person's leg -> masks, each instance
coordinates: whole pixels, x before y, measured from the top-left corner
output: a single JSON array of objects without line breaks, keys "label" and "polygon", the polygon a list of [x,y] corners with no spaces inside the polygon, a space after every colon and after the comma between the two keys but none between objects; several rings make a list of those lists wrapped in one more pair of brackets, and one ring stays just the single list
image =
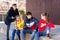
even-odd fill
[{"label": "person's leg", "polygon": [[36,32],[35,36],[35,40],[39,40],[39,32]]},{"label": "person's leg", "polygon": [[29,40],[33,40],[36,32],[33,31],[31,35]]},{"label": "person's leg", "polygon": [[12,33],[12,40],[14,40],[15,35],[16,31],[15,28]]},{"label": "person's leg", "polygon": [[42,31],[35,33],[35,40],[39,40],[39,37],[47,35],[46,34],[46,30],[45,30],[43,31]]},{"label": "person's leg", "polygon": [[23,29],[21,32],[22,37],[21,35],[22,39],[23,40],[25,40],[25,35],[26,33],[30,33],[31,34],[32,33],[31,30],[27,29]]},{"label": "person's leg", "polygon": [[[26,29],[24,31],[24,28],[21,32],[22,37],[21,35],[22,39],[22,40],[26,40],[25,39],[24,35],[27,33],[31,34],[32,32],[32,30]],[[34,33],[33,32],[33,34],[34,34]]]},{"label": "person's leg", "polygon": [[16,30],[16,33],[18,37],[18,40],[22,40],[20,38],[20,30]]},{"label": "person's leg", "polygon": [[39,40],[39,37],[43,36],[47,36],[46,35],[47,30],[51,30],[50,29],[48,26],[44,31],[37,32],[35,35],[35,40]]},{"label": "person's leg", "polygon": [[21,37],[22,38],[20,39],[25,40],[24,34],[24,30],[22,30],[20,31]]},{"label": "person's leg", "polygon": [[7,40],[9,40],[9,35],[10,25],[11,24],[7,25],[7,35],[6,33],[7,37]]},{"label": "person's leg", "polygon": [[46,30],[47,34],[47,37],[50,37],[50,29],[51,31],[50,27],[47,26]]},{"label": "person's leg", "polygon": [[46,28],[46,32],[48,30],[50,33],[51,28],[47,26]]}]

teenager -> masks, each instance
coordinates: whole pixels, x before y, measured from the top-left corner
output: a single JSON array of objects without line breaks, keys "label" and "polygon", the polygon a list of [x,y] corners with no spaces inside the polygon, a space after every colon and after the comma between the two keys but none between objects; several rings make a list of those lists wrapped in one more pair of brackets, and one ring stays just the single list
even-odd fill
[{"label": "teenager", "polygon": [[27,12],[26,15],[26,19],[25,17],[24,24],[23,35],[23,39],[25,40],[24,33],[26,34],[27,33],[31,34],[30,38],[29,39],[29,40],[33,40],[35,34],[37,30],[38,24],[38,20],[34,17],[33,17],[31,12]]},{"label": "teenager", "polygon": [[9,40],[9,32],[11,23],[15,21],[16,14],[17,15],[19,15],[18,8],[17,10],[17,5],[15,4],[13,4],[11,8],[9,10],[7,14],[7,16],[5,20],[5,24],[7,25],[7,35],[6,33],[7,37],[7,40]]}]

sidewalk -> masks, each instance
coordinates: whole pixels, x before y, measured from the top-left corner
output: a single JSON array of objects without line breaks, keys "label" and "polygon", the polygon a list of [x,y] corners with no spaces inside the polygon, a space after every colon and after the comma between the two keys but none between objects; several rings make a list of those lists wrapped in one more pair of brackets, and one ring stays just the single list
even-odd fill
[{"label": "sidewalk", "polygon": [[[55,25],[55,29],[52,29],[51,31],[51,35],[53,40],[60,40],[60,26],[59,25]],[[7,33],[2,34],[1,32],[2,30],[0,29],[0,40],[6,40],[6,35],[5,34]],[[4,23],[0,23],[0,28],[4,28],[3,30],[5,31],[6,31],[6,25]],[[10,39],[11,37],[12,31],[14,28],[14,24],[12,22],[10,32]]]}]

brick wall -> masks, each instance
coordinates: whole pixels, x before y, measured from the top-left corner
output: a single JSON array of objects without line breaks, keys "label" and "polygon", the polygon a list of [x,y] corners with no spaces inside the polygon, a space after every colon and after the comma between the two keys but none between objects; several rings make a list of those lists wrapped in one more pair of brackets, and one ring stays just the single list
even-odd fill
[{"label": "brick wall", "polygon": [[56,24],[60,24],[59,21],[60,23],[60,18],[59,20],[60,16],[60,0],[26,0],[26,10],[29,11],[30,11],[34,14],[32,15],[38,18],[36,19],[40,19],[40,16],[41,12],[46,12],[50,14],[50,19]]}]

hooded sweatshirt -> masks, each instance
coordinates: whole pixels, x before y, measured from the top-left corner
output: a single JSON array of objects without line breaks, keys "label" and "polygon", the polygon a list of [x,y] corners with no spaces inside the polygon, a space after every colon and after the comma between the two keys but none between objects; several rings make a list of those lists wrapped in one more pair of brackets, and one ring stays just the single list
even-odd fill
[{"label": "hooded sweatshirt", "polygon": [[24,29],[36,30],[37,30],[38,26],[38,20],[34,17],[33,17],[30,19],[29,19],[26,17],[24,21]]},{"label": "hooded sweatshirt", "polygon": [[[51,28],[54,28],[54,25],[51,20],[50,21],[49,19],[47,24],[46,21],[42,19],[41,19],[38,24],[38,31],[42,31],[46,29],[47,26]],[[45,26],[43,26],[44,23]]]},{"label": "hooded sweatshirt", "polygon": [[14,10],[12,6],[7,13],[7,15],[5,20],[5,24],[8,25],[12,22],[16,21],[14,20],[16,19],[12,19],[12,17],[16,17],[16,15],[19,15],[18,9]]},{"label": "hooded sweatshirt", "polygon": [[16,20],[15,22],[16,26],[16,29],[21,30],[22,30],[24,26],[24,22],[23,18],[20,18],[20,20]]}]

